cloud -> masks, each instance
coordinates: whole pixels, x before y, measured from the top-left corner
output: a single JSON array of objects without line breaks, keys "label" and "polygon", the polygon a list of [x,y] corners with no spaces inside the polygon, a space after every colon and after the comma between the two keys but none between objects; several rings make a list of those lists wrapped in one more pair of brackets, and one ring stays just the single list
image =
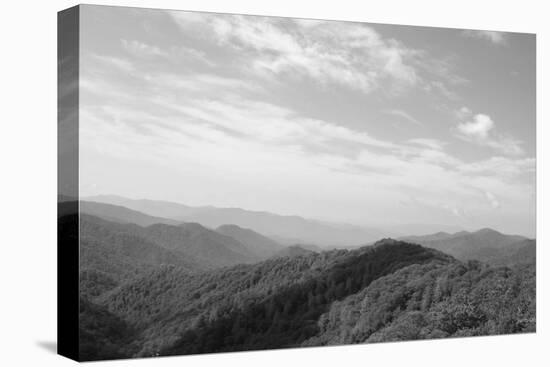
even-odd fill
[{"label": "cloud", "polygon": [[189,13],[177,11],[169,13],[185,34],[189,34],[190,29],[198,30],[202,37],[209,39],[218,46],[224,46],[242,58],[242,63],[246,69],[266,78],[309,78],[321,86],[332,85],[339,85],[366,93],[382,88],[389,94],[399,93],[411,87],[432,85],[431,89],[447,96],[455,96],[448,86],[464,80],[452,74],[450,64],[432,61],[426,52],[407,47],[395,39],[385,38],[370,26],[360,23],[277,18],[231,15]]},{"label": "cloud", "polygon": [[481,39],[488,41],[496,45],[505,45],[507,42],[506,33],[502,32],[482,30],[466,30],[462,32],[463,36]]},{"label": "cloud", "polygon": [[497,209],[500,207],[500,203],[494,194],[488,191],[485,192],[486,197],[490,204],[492,208]]},{"label": "cloud", "polygon": [[[522,146],[522,141],[509,136],[495,133],[496,125],[492,118],[488,115],[484,114],[476,114],[468,121],[460,123],[455,127],[459,138],[483,146],[489,147],[507,155],[520,155],[524,153]],[[463,107],[456,115],[463,116],[470,113],[469,109]]]},{"label": "cloud", "polygon": [[119,57],[103,55],[96,54],[92,54],[91,57],[106,66],[110,68],[114,68],[127,74],[129,74],[135,71],[134,64],[130,61]]},{"label": "cloud", "polygon": [[138,57],[146,59],[155,58],[155,57],[164,59],[176,63],[183,61],[187,61],[191,60],[196,61],[211,67],[215,66],[214,62],[207,58],[204,52],[188,46],[174,46],[166,48],[165,49],[155,46],[136,40],[132,40],[120,39],[123,48],[134,57]]},{"label": "cloud", "polygon": [[168,55],[167,51],[162,50],[158,47],[154,46],[135,40],[129,41],[125,39],[121,39],[121,41],[123,48],[134,55],[143,56],[156,56],[167,57]]},{"label": "cloud", "polygon": [[449,89],[446,85],[446,84],[440,81],[436,80],[436,81],[427,82],[423,89],[428,92],[436,91],[445,97],[450,100],[458,100],[459,96],[454,92]]},{"label": "cloud", "polygon": [[463,120],[469,118],[471,115],[472,117],[472,112],[468,107],[464,106],[459,109],[460,110],[455,111],[455,113],[456,117],[460,120]]},{"label": "cloud", "polygon": [[[350,180],[373,190],[380,196],[387,190],[397,193],[405,186],[404,192],[414,191],[419,198],[452,208],[479,205],[479,192],[491,191],[495,196],[507,198],[518,190],[502,185],[523,185],[517,178],[529,171],[531,162],[520,163],[502,158],[476,164],[467,164],[445,151],[445,142],[431,138],[417,138],[399,142],[376,137],[364,128],[360,130],[344,126],[335,121],[312,118],[285,106],[259,100],[264,92],[254,81],[204,73],[185,74],[157,73],[153,72],[131,74],[135,78],[140,78],[144,84],[141,90],[128,90],[122,101],[117,97],[99,109],[87,108],[83,116],[84,125],[83,138],[93,142],[86,145],[120,157],[138,150],[142,158],[169,166],[187,164],[198,170],[210,169],[222,172],[234,161],[240,161],[238,170],[241,175],[261,175],[268,177],[281,170],[291,177],[313,175],[311,179],[303,178],[304,182],[339,182],[340,187]],[[111,79],[94,92],[101,97],[101,90],[120,91],[122,80]],[[473,136],[484,136],[478,128],[462,128]],[[479,124],[484,118],[472,116],[470,123]],[[394,109],[393,114],[405,118],[403,114]],[[148,111],[147,115],[136,113],[140,111]],[[354,194],[361,195],[359,186]],[[486,134],[490,138],[494,127]],[[199,162],[204,168],[195,167]]]},{"label": "cloud", "polygon": [[402,110],[394,109],[390,109],[392,110],[385,110],[383,111],[384,113],[398,117],[402,118],[401,119],[413,124],[420,126],[424,126],[424,124],[419,121],[415,118],[406,112]]},{"label": "cloud", "polygon": [[[435,139],[417,138],[400,142],[379,138],[367,131],[343,126],[334,121],[311,118],[288,107],[256,100],[255,93],[243,94],[241,86],[228,80],[202,75],[191,81],[192,87],[185,85],[157,89],[154,78],[147,82],[157,93],[154,98],[135,90],[128,90],[127,103],[106,99],[100,109],[90,105],[82,106],[81,127],[84,170],[96,150],[99,155],[130,161],[150,162],[156,167],[165,167],[169,180],[179,183],[183,176],[188,191],[206,195],[227,194],[223,187],[238,191],[242,197],[247,197],[246,192],[254,192],[256,197],[266,197],[262,204],[268,206],[270,187],[278,187],[277,192],[284,192],[292,181],[292,190],[284,198],[293,197],[299,208],[307,213],[307,202],[316,203],[311,214],[330,203],[343,206],[350,218],[363,218],[365,207],[374,212],[382,212],[412,194],[427,205],[414,204],[402,218],[416,218],[422,213],[423,218],[439,219],[442,212],[461,220],[469,217],[465,212],[477,215],[487,210],[488,192],[493,195],[492,207],[511,208],[523,205],[525,192],[531,191],[529,174],[534,168],[534,160],[497,157],[487,161],[466,163],[445,151],[445,143]],[[206,99],[199,86],[216,89],[216,84],[226,91],[213,99]]]},{"label": "cloud", "polygon": [[[338,84],[368,93],[377,88],[383,79],[388,79],[392,85],[414,85],[418,79],[415,70],[404,61],[407,50],[396,44],[388,44],[371,28],[355,24],[341,25],[331,22],[306,27],[302,26],[304,22],[298,23],[280,24],[262,19],[240,17],[231,19],[218,19],[218,24],[223,22],[222,31],[217,32],[223,42],[256,52],[251,66],[258,72],[289,75],[305,75],[321,84],[333,83]],[[293,29],[300,37],[292,35]]]},{"label": "cloud", "polygon": [[216,93],[219,95],[224,95],[227,93],[238,93],[253,92],[257,97],[264,89],[257,83],[243,79],[222,76],[215,74],[207,73],[178,74],[163,72],[152,73],[146,78],[154,85],[165,90],[173,90],[178,92],[211,93]]},{"label": "cloud", "polygon": [[268,144],[285,145],[294,145],[314,147],[318,150],[332,150],[339,144],[345,145],[349,143],[380,148],[396,148],[394,144],[373,137],[367,133],[356,131],[334,123],[302,116],[291,109],[265,102],[256,101],[235,95],[222,99],[186,99],[185,105],[180,104],[173,100],[156,101],[164,108],[172,110],[191,123],[195,121],[206,123],[213,128],[231,133],[235,136],[246,137],[252,140]]},{"label": "cloud", "polygon": [[487,141],[486,140],[486,145],[504,154],[514,156],[518,156],[524,154],[524,150],[521,146],[523,142],[510,136],[501,135]]},{"label": "cloud", "polygon": [[413,139],[409,139],[408,142],[413,144],[418,145],[429,148],[435,150],[442,150],[443,148],[446,144],[443,142],[435,139],[423,138],[415,138]]},{"label": "cloud", "polygon": [[456,167],[457,170],[468,175],[482,176],[487,177],[487,176],[496,177],[500,180],[504,180],[507,181],[524,179],[535,174],[536,166],[536,160],[533,158],[522,158],[518,159],[505,157],[490,157],[492,158],[469,163],[464,163]]},{"label": "cloud", "polygon": [[494,128],[494,123],[490,116],[483,114],[478,114],[473,117],[473,121],[461,123],[457,126],[458,131],[468,137],[478,140],[483,141],[487,139],[490,131]]},{"label": "cloud", "polygon": [[[457,111],[454,132],[460,139],[492,149],[463,155],[471,161],[464,160],[459,147],[443,140],[445,129],[421,115],[400,108],[412,101],[415,106],[426,103],[427,113],[432,106],[421,98],[437,96],[457,100],[456,88],[468,82],[455,74],[452,59],[434,60],[428,52],[411,48],[365,24],[177,12],[173,19],[178,23],[177,34],[154,41],[154,33],[140,40],[127,31],[115,38],[121,40],[107,46],[97,42],[83,56],[81,123],[83,186],[90,180],[108,191],[155,193],[199,205],[208,204],[247,207],[283,213],[306,215],[332,215],[340,220],[422,221],[456,223],[469,220],[486,223],[497,215],[512,218],[525,218],[532,205],[527,199],[534,191],[534,159],[510,156],[520,155],[521,143],[501,133],[496,115],[476,114],[466,107]],[[420,129],[385,130],[384,121],[373,121],[372,110],[379,111]],[[415,90],[423,96],[403,96],[406,101],[388,101],[384,98]],[[311,87],[333,91],[343,100],[332,100]],[[398,204],[411,197],[418,199],[403,210]],[[303,100],[294,101],[299,92],[307,95]],[[487,153],[498,155],[489,159],[479,157]],[[297,85],[296,94],[286,92]]]}]

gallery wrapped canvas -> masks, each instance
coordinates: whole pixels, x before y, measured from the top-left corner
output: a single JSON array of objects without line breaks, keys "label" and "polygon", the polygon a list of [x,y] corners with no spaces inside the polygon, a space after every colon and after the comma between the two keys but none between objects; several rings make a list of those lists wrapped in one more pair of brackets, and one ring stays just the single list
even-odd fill
[{"label": "gallery wrapped canvas", "polygon": [[82,5],[58,13],[58,353],[80,361],[387,342],[536,332],[535,58],[535,35],[515,33],[151,9]]}]

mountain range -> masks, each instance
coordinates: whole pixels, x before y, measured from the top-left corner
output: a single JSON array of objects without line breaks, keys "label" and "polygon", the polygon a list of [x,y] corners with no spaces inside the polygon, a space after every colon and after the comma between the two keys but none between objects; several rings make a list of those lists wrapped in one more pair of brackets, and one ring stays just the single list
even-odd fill
[{"label": "mountain range", "polygon": [[194,207],[172,202],[146,199],[133,199],[112,195],[100,195],[85,198],[86,201],[105,203],[123,207],[144,213],[151,216],[165,218],[182,222],[196,222],[210,228],[216,228],[223,225],[232,224],[258,232],[280,243],[290,245],[298,243],[307,243],[326,248],[345,247],[357,247],[384,237],[415,234],[423,234],[435,230],[461,230],[453,226],[433,224],[416,224],[393,226],[378,228],[361,226],[308,219],[298,216],[288,216],[259,211],[252,211],[239,208],[219,208],[211,206]]},{"label": "mountain range", "polygon": [[[187,222],[160,216],[160,214],[172,214],[181,213],[181,206],[187,211],[189,217],[194,209],[177,204],[145,200],[130,201],[133,207],[141,209],[152,207],[150,211],[154,216],[120,205],[89,201],[80,201],[80,211],[107,221],[126,225],[126,230],[147,240],[170,250],[177,250],[184,253],[201,267],[208,268],[252,262],[291,252],[294,245],[294,252],[306,251],[319,252],[325,249],[300,237],[286,242],[277,236],[269,236],[264,233],[234,224],[223,224],[214,229],[195,222]],[[436,249],[462,260],[475,260],[504,265],[520,261],[533,263],[535,256],[536,241],[517,235],[508,235],[486,228],[474,232],[460,231],[455,233],[441,232],[420,236],[416,235],[399,237],[400,240],[418,244]],[[265,213],[260,213],[256,222],[262,222],[262,226],[268,234],[277,231],[268,228],[272,222],[265,219]],[[119,204],[128,199],[108,196]],[[247,212],[246,216],[252,216],[253,212]],[[269,218],[277,216],[271,214],[266,214]],[[276,227],[281,223],[274,223]]]},{"label": "mountain range", "polygon": [[494,230],[487,228],[473,232],[461,231],[453,234],[441,232],[423,236],[408,236],[399,238],[402,240],[407,241],[436,249],[449,254],[461,260],[477,260],[495,264],[504,265],[520,261],[527,262],[534,262],[535,254],[535,241],[522,236],[512,235],[506,235]]},{"label": "mountain range", "polygon": [[60,202],[60,243],[72,243],[63,240],[64,236],[76,236],[65,224],[79,222],[80,243],[80,359],[89,360],[326,345],[526,332],[535,331],[535,240],[486,229],[473,232],[441,232],[420,236],[410,235],[397,240],[386,238],[362,247],[328,250],[298,238],[293,242],[277,241],[265,233],[231,223],[215,227],[161,216],[180,212],[179,204],[164,206],[157,203],[157,210],[147,213],[122,205],[85,201],[80,201],[80,215],[72,214],[66,207],[74,208],[74,202]]},{"label": "mountain range", "polygon": [[163,217],[149,215],[139,211],[130,209],[120,205],[115,205],[90,201],[85,201],[81,200],[79,203],[80,211],[87,214],[100,217],[107,220],[119,223],[133,223],[142,226],[146,226],[159,223],[177,225],[180,221]]},{"label": "mountain range", "polygon": [[293,256],[277,257],[253,264],[244,264],[194,273],[176,265],[158,266],[104,291],[81,300],[81,357],[85,360],[172,355],[357,343],[527,332],[535,331],[534,265],[526,265],[519,268],[493,268],[477,262],[463,263],[439,251],[400,241],[385,239],[373,245],[353,250],[337,250]]}]

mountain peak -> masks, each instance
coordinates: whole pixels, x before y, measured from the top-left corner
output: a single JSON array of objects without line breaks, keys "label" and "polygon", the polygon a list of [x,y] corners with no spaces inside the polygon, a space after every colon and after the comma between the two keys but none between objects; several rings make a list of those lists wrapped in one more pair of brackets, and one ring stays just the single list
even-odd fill
[{"label": "mountain peak", "polygon": [[204,226],[198,223],[194,222],[184,222],[186,223],[181,223],[179,226],[182,228],[190,230],[201,230],[206,229]]},{"label": "mountain peak", "polygon": [[497,231],[490,228],[483,228],[473,233],[482,234],[501,234],[501,233]]},{"label": "mountain peak", "polygon": [[375,242],[374,245],[374,246],[387,245],[394,245],[399,243],[403,243],[404,242],[391,238],[384,238],[380,240]]}]

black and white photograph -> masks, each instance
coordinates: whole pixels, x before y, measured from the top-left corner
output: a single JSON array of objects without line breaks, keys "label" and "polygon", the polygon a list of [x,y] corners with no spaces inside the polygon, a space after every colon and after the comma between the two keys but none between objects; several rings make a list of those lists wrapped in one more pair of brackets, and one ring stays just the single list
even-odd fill
[{"label": "black and white photograph", "polygon": [[[78,82],[61,86],[60,98],[71,98],[71,88],[78,88],[78,115],[67,113],[59,123],[68,126],[78,118],[78,197],[60,192],[60,236],[74,236],[70,222],[78,227],[79,265],[79,360],[95,360],[389,342],[536,332],[535,38],[533,34],[375,24],[354,22],[85,5],[79,7]],[[77,201],[78,213],[62,214]]]},{"label": "black and white photograph", "polygon": [[300,367],[409,366],[434,367],[547,366],[550,333],[548,224],[548,107],[550,79],[550,26],[541,1],[407,0],[314,2],[290,0],[102,0],[89,5],[65,0],[31,1],[2,4],[2,57],[2,233],[0,366],[64,367],[84,362],[99,366]]}]

